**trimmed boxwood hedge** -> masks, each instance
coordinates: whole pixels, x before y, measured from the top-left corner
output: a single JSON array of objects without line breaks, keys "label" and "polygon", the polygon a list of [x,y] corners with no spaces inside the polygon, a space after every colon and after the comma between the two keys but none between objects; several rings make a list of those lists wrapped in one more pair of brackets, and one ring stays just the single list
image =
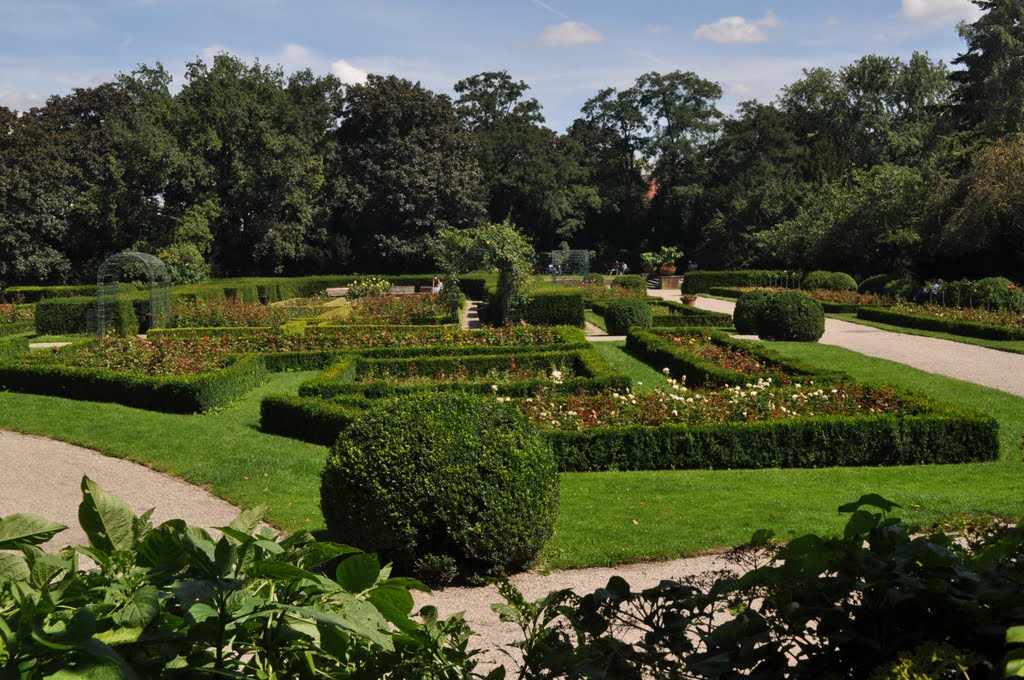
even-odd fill
[{"label": "trimmed boxwood hedge", "polygon": [[522,317],[526,323],[536,325],[565,325],[583,328],[584,324],[584,302],[582,292],[570,290],[556,291],[547,290],[530,295],[523,306]]},{"label": "trimmed boxwood hedge", "polygon": [[3,290],[1,302],[13,302],[20,300],[26,303],[34,303],[44,299],[91,296],[96,296],[96,285],[73,285],[71,286],[12,286]]},{"label": "trimmed boxwood hedge", "polygon": [[261,401],[260,422],[262,432],[278,435],[327,446],[333,445],[341,431],[364,413],[370,402],[362,404],[357,402],[341,403],[337,401],[288,395],[269,395]]},{"label": "trimmed boxwood hedge", "polygon": [[29,331],[20,333],[4,335],[0,339],[0,360],[12,359],[29,350],[29,340],[32,335]]},{"label": "trimmed boxwood hedge", "polygon": [[173,413],[187,413],[202,412],[225,405],[243,395],[263,382],[268,372],[262,359],[257,356],[244,356],[233,360],[229,365],[217,371],[201,374],[160,377],[126,373],[105,369],[78,367],[29,361],[0,362],[0,389],[81,400],[119,403],[126,406]]},{"label": "trimmed boxwood hedge", "polygon": [[648,328],[652,327],[653,314],[650,306],[644,299],[632,298],[626,298],[617,300],[613,300],[602,306],[602,312],[609,335],[625,335],[631,327]]},{"label": "trimmed boxwood hedge", "polygon": [[759,377],[771,377],[768,373],[749,375],[729,370],[686,351],[669,340],[667,336],[685,336],[698,334],[710,338],[713,343],[744,350],[760,358],[766,367],[776,367],[795,377],[842,377],[841,373],[819,371],[795,362],[782,360],[777,354],[755,343],[734,339],[724,332],[707,329],[696,331],[661,329],[636,330],[627,336],[626,349],[632,354],[657,369],[668,367],[672,376],[686,375],[688,386],[710,386],[733,385],[748,382]]},{"label": "trimmed boxwood hedge", "polygon": [[629,289],[640,290],[646,290],[647,286],[646,276],[634,274],[616,275],[612,280],[610,285]]},{"label": "trimmed boxwood hedge", "polygon": [[[714,327],[723,328],[732,326],[731,315],[696,308],[673,301],[650,297],[646,300],[652,307],[652,327]],[[593,301],[590,308],[597,314],[605,316],[610,301]]]},{"label": "trimmed boxwood hedge", "polygon": [[[355,355],[341,356],[321,374],[302,383],[299,388],[299,396],[328,398],[351,395],[379,398],[430,391],[457,391],[506,396],[529,396],[542,387],[554,392],[563,393],[598,392],[606,389],[623,390],[632,385],[628,376],[618,373],[593,349],[556,352],[508,352],[486,355],[416,357],[399,359],[373,359]],[[456,382],[440,384],[397,385],[380,382],[360,384],[354,382],[359,374],[369,366],[385,367],[389,366],[404,367],[414,364],[427,374],[442,370],[453,373],[461,366],[467,366],[471,373],[479,374],[493,368],[507,367],[512,356],[520,366],[545,367],[571,361],[576,377],[570,378],[557,385],[546,379],[527,380],[500,384],[495,392],[489,383],[462,383]]]},{"label": "trimmed boxwood hedge", "polygon": [[[97,299],[93,297],[69,297],[67,298],[46,298],[37,303],[35,309],[35,326],[38,333],[44,335],[61,335],[94,332],[97,327],[96,321]],[[132,299],[122,295],[111,302],[112,313],[109,331],[114,331],[127,335],[138,333],[139,326]]]},{"label": "trimmed boxwood hedge", "polygon": [[856,314],[861,319],[910,328],[933,331],[992,340],[1024,340],[1024,330],[999,325],[938,317],[877,307],[861,307]]},{"label": "trimmed boxwood hedge", "polygon": [[746,270],[724,271],[698,271],[685,273],[681,287],[682,293],[704,293],[709,292],[714,288],[745,287],[756,287],[778,285],[785,285],[788,276],[790,286],[799,284],[799,277],[793,272],[786,273],[780,270]]},{"label": "trimmed boxwood hedge", "polygon": [[697,426],[677,425],[596,428],[580,431],[553,431],[546,433],[562,472],[620,470],[709,469],[902,465],[976,462],[998,459],[998,422],[986,415],[953,410],[935,404],[932,410],[921,415],[903,416],[881,415],[850,417],[838,416],[814,416],[743,423],[710,424]]},{"label": "trimmed boxwood hedge", "polygon": [[820,303],[802,292],[786,290],[772,293],[761,307],[756,320],[758,336],[764,340],[815,342],[823,336],[825,328],[825,312]]}]

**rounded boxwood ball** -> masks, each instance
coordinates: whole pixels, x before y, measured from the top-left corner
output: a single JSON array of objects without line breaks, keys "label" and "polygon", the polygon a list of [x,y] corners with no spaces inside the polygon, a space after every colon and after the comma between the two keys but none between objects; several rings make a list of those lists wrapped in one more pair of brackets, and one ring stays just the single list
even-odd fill
[{"label": "rounded boxwood ball", "polygon": [[650,306],[645,300],[636,298],[624,298],[608,304],[604,316],[609,335],[625,335],[630,327],[648,328],[652,326],[653,316]]},{"label": "rounded boxwood ball", "polygon": [[450,564],[465,576],[521,570],[536,556],[551,535],[558,508],[558,472],[551,447],[534,426],[510,403],[499,403],[495,398],[452,392],[430,392],[383,401],[343,432],[330,453],[321,480],[321,507],[331,538],[377,554],[407,570],[425,565]]},{"label": "rounded boxwood ball", "polygon": [[744,293],[737,298],[733,314],[733,322],[738,334],[745,335],[754,335],[758,333],[758,319],[761,311],[771,296],[769,292],[761,290],[755,290]]},{"label": "rounded boxwood ball", "polygon": [[825,317],[823,309],[820,303],[806,295],[796,291],[784,291],[772,294],[761,310],[758,320],[758,334],[761,339],[768,340],[797,341],[815,342],[824,334]]}]

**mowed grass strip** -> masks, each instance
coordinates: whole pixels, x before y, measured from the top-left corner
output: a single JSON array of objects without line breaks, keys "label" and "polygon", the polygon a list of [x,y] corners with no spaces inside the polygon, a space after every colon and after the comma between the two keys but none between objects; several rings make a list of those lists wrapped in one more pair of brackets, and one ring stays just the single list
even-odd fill
[{"label": "mowed grass strip", "polygon": [[126,458],[209,489],[212,493],[241,507],[268,505],[267,520],[289,531],[324,527],[319,507],[319,485],[327,448],[259,432],[259,406],[265,393],[297,393],[299,383],[317,372],[273,373],[271,380],[228,408],[209,414],[179,415],[154,412],[106,403],[81,401],[36,395],[0,392],[0,428],[50,437],[99,451],[115,457]]}]

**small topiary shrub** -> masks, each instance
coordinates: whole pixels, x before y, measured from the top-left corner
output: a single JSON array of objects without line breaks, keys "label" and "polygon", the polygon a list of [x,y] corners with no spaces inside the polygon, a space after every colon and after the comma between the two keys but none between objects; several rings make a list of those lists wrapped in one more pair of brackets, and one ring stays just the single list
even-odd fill
[{"label": "small topiary shrub", "polygon": [[629,289],[644,290],[646,289],[646,277],[639,275],[621,275],[616,277],[612,280],[611,285]]},{"label": "small topiary shrub", "polygon": [[880,294],[884,292],[886,284],[893,280],[892,276],[885,274],[880,274],[868,277],[861,281],[856,291],[863,294]]},{"label": "small topiary shrub", "polygon": [[650,305],[643,299],[626,298],[608,303],[604,316],[609,335],[623,335],[627,333],[629,328],[634,327],[647,328],[651,327],[653,316]]},{"label": "small topiary shrub", "polygon": [[921,285],[910,280],[904,279],[896,279],[885,284],[882,291],[887,295],[894,297],[899,300],[911,300],[920,289]]},{"label": "small topiary shrub", "polygon": [[321,506],[330,535],[377,553],[405,570],[420,565],[437,574],[451,571],[436,566],[455,564],[463,576],[521,570],[537,555],[552,532],[558,508],[558,474],[551,447],[513,405],[484,397],[451,392],[414,395],[383,402],[342,432],[327,461],[322,477]]},{"label": "small topiary shrub", "polygon": [[857,291],[857,284],[853,277],[848,274],[840,272],[819,271],[811,271],[804,279],[802,283],[802,287],[809,290],[830,290],[853,291]]},{"label": "small topiary shrub", "polygon": [[757,321],[759,338],[766,340],[799,341],[812,342],[817,341],[824,333],[825,316],[823,308],[819,302],[802,293],[795,291],[784,291],[772,294],[762,309]]},{"label": "small topiary shrub", "polygon": [[733,323],[739,335],[756,335],[758,331],[758,318],[771,296],[767,291],[755,290],[743,294],[736,300],[733,316]]}]

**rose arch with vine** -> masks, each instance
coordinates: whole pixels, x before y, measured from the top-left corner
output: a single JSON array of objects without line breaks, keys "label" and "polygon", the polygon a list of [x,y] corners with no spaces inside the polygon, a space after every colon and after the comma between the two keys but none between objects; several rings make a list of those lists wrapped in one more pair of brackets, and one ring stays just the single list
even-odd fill
[{"label": "rose arch with vine", "polygon": [[498,317],[502,322],[516,321],[521,310],[533,265],[534,251],[527,240],[508,220],[501,223],[463,230],[450,229],[440,232],[435,254],[435,258],[446,277],[443,293],[453,312],[453,317],[457,318],[460,290],[459,279],[462,274],[478,269],[495,268],[498,272],[497,293]]}]

